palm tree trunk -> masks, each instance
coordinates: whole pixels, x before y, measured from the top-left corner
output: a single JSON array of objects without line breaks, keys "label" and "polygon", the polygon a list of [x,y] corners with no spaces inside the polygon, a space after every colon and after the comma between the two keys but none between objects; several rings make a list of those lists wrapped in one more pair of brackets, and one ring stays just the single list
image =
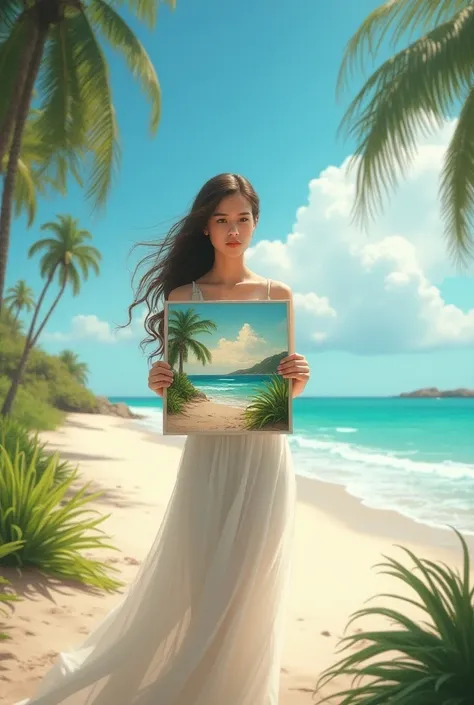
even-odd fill
[{"label": "palm tree trunk", "polygon": [[35,334],[30,344],[30,348],[32,348],[36,345],[37,341],[41,334],[47,323],[63,294],[65,290],[67,282],[67,278],[65,277],[58,294],[45,317],[42,322]]},{"label": "palm tree trunk", "polygon": [[183,372],[184,360],[183,361],[184,355],[184,353],[182,349],[180,349],[179,352],[179,361],[178,370],[179,374],[182,374]]},{"label": "palm tree trunk", "polygon": [[33,54],[38,36],[38,29],[36,23],[32,21],[29,28],[29,35],[17,69],[17,76],[9,102],[9,104],[2,123],[0,126],[0,164],[1,166],[9,144],[19,107],[23,89],[25,85],[30,67]]},{"label": "palm tree trunk", "polygon": [[25,367],[29,353],[33,346],[31,342],[36,340],[34,329],[39,315],[40,309],[53,278],[56,271],[56,267],[54,267],[49,276],[38,300],[27,334],[23,351],[18,365],[13,376],[11,384],[4,401],[0,414],[2,416],[6,416],[10,414]]},{"label": "palm tree trunk", "polygon": [[18,107],[3,188],[0,215],[0,312],[2,307],[8,257],[14,188],[17,172],[23,134],[31,103],[34,86],[40,66],[47,33],[47,27],[37,32],[36,42],[32,54],[27,75]]}]

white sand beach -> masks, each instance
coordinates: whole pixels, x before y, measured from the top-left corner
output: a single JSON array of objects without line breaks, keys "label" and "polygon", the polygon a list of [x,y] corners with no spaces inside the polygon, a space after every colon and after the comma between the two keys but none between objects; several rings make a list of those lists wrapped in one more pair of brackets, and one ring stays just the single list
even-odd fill
[{"label": "white sand beach", "polygon": [[[337,487],[299,477],[293,569],[287,616],[287,633],[281,673],[281,705],[310,705],[314,686],[319,673],[335,660],[334,649],[350,614],[361,607],[366,599],[376,593],[399,591],[392,578],[377,574],[373,567],[384,554],[400,557],[402,553],[392,545],[400,542],[422,555],[460,565],[460,552],[457,540],[450,532],[426,528],[394,513],[368,509]],[[121,572],[121,577],[127,584],[131,581],[153,542],[174,484],[183,439],[149,434],[128,421],[112,417],[72,414],[61,429],[42,435],[63,457],[79,463],[82,474],[80,484],[92,480],[92,491],[103,490],[104,494],[90,507],[110,516],[101,527],[111,537],[119,552],[104,550],[99,553],[102,560],[110,560]],[[119,594],[105,595],[68,583],[42,577],[30,570],[19,578],[13,570],[5,570],[1,573],[10,580],[23,601],[9,605],[9,616],[2,620],[12,638],[0,646],[0,704],[10,705],[32,694],[36,684],[55,659],[57,653],[79,643],[119,598]]]}]

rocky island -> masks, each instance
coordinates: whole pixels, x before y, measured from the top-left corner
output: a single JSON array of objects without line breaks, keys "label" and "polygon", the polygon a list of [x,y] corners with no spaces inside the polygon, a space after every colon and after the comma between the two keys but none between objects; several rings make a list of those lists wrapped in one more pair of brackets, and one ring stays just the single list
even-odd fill
[{"label": "rocky island", "polygon": [[247,369],[241,369],[222,376],[230,377],[240,375],[257,375],[276,374],[278,365],[282,359],[288,356],[287,350],[266,358],[260,362]]},{"label": "rocky island", "polygon": [[449,390],[441,391],[435,387],[425,388],[416,390],[412,392],[401,393],[399,396],[402,398],[474,398],[474,389],[461,388],[453,390]]}]

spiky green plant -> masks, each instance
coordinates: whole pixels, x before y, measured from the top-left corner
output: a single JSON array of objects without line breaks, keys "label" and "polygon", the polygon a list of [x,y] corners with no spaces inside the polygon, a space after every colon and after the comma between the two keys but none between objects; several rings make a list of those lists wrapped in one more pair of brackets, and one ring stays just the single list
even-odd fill
[{"label": "spiky green plant", "polygon": [[107,548],[113,550],[119,550],[105,541],[106,536],[96,536],[94,532],[104,534],[98,527],[109,515],[89,520],[86,515],[100,512],[82,508],[100,496],[102,492],[87,495],[90,482],[66,497],[77,476],[77,470],[73,471],[66,479],[55,485],[55,478],[58,455],[52,456],[39,482],[36,475],[37,450],[28,464],[22,451],[17,451],[11,460],[4,447],[0,445],[0,455],[2,459],[2,472],[0,478],[0,545],[22,540],[23,545],[4,557],[3,563],[21,567],[28,566],[36,567],[43,573],[74,580],[112,592],[124,584],[108,576],[108,571],[119,572],[113,567],[87,557],[80,552],[88,549]]},{"label": "spiky green plant", "polygon": [[320,677],[317,687],[317,693],[330,682],[341,676],[352,677],[352,686],[318,700],[323,703],[333,699],[340,705],[471,705],[474,701],[474,590],[470,582],[470,558],[466,542],[460,533],[455,530],[461,542],[463,554],[463,569],[461,574],[442,563],[419,558],[407,548],[401,547],[414,563],[414,568],[406,567],[398,561],[384,556],[386,561],[378,565],[382,573],[391,576],[408,587],[412,594],[409,598],[398,594],[385,594],[378,596],[401,601],[420,609],[427,616],[427,622],[417,622],[395,609],[381,606],[361,609],[352,616],[346,629],[357,620],[368,617],[383,617],[393,622],[393,628],[375,631],[360,631],[341,640],[339,651],[356,650],[325,671]]},{"label": "spiky green plant", "polygon": [[265,385],[264,389],[254,396],[244,413],[244,420],[246,428],[250,430],[261,429],[268,425],[281,423],[281,424],[289,425],[289,382],[279,375],[272,375],[270,379]]},{"label": "spiky green plant", "polygon": [[198,396],[199,392],[189,379],[186,373],[175,373],[170,389],[175,390],[180,397],[186,402]]},{"label": "spiky green plant", "polygon": [[[22,541],[17,541],[6,544],[0,546],[0,565],[4,557],[22,547],[23,543]],[[4,593],[0,592],[0,603],[4,603],[16,601],[21,600],[17,595]],[[11,637],[4,633],[0,632],[0,641],[10,639]],[[0,577],[0,585],[10,585],[10,582],[1,576]],[[6,614],[6,610],[0,610],[0,614]]]},{"label": "spiky green plant", "polygon": [[[36,459],[36,480],[39,481],[49,464],[52,453],[47,451],[47,443],[39,441],[38,434],[33,434],[22,424],[12,417],[0,417],[0,445],[4,447],[9,457],[13,459],[17,451],[24,453],[26,465],[29,465],[34,456]],[[74,468],[68,461],[62,461],[58,459],[54,480],[56,484],[63,481],[70,475]],[[2,472],[4,457],[0,455],[0,472]]]},{"label": "spiky green plant", "polygon": [[186,401],[182,398],[177,390],[170,387],[167,391],[166,397],[167,411],[168,414],[178,414],[182,411]]}]

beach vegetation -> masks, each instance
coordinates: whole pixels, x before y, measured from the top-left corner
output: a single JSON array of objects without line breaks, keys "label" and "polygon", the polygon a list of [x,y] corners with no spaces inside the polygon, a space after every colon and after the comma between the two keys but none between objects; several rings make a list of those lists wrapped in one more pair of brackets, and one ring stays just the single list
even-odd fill
[{"label": "beach vegetation", "polygon": [[[102,206],[107,199],[119,159],[118,132],[112,96],[110,69],[104,43],[122,56],[129,70],[147,96],[151,107],[150,130],[155,133],[159,123],[161,108],[160,86],[153,64],[138,37],[112,4],[101,0],[84,3],[32,0],[26,3],[15,0],[2,0],[0,15],[0,86],[0,166],[5,162],[0,210],[0,311],[2,306],[8,256],[13,205],[26,126],[32,114],[33,96],[35,105],[35,134],[41,149],[41,174],[64,181],[69,173],[80,183],[88,183],[87,195],[95,206]],[[160,0],[129,0],[125,3],[132,15],[150,28],[154,27]],[[174,8],[175,0],[166,0],[167,4]],[[85,179],[82,168],[90,169]]]},{"label": "beach vegetation", "polygon": [[186,373],[174,373],[173,381],[167,391],[167,411],[171,414],[176,414],[181,412],[186,403],[200,396],[200,392],[192,383]]},{"label": "beach vegetation", "polygon": [[71,376],[84,386],[86,385],[89,371],[87,363],[79,360],[78,354],[70,350],[61,351],[58,356],[61,361],[67,368]]},{"label": "beach vegetation", "polygon": [[245,427],[249,430],[263,429],[267,425],[281,424],[287,427],[289,424],[289,382],[279,375],[275,374],[265,383],[264,388],[260,391],[250,400],[250,404],[246,408],[244,414]]},{"label": "beach vegetation", "polygon": [[10,312],[14,316],[14,320],[17,321],[21,313],[25,310],[28,314],[35,306],[34,292],[27,284],[25,280],[18,280],[16,284],[7,290],[5,298],[5,304]]},{"label": "beach vegetation", "polygon": [[181,413],[184,407],[186,402],[180,395],[178,391],[170,387],[167,391],[166,395],[167,413],[170,414],[177,414]]},{"label": "beach vegetation", "polygon": [[408,593],[384,594],[378,598],[396,600],[419,610],[425,621],[415,621],[394,607],[383,606],[362,608],[352,616],[347,626],[346,632],[357,620],[379,618],[391,621],[392,628],[372,630],[357,629],[356,633],[343,637],[339,646],[339,652],[350,652],[335,664],[324,671],[317,684],[317,694],[331,682],[341,677],[350,678],[351,684],[340,691],[321,698],[318,703],[338,701],[339,705],[374,705],[378,704],[423,705],[472,705],[474,690],[474,589],[470,580],[470,557],[465,538],[455,529],[462,546],[463,564],[461,573],[442,563],[420,558],[407,548],[401,547],[414,564],[408,568],[399,561],[388,557],[378,566],[381,572],[398,581]]},{"label": "beach vegetation", "polygon": [[[400,0],[382,4],[370,13],[348,43],[339,73],[338,91],[344,88],[353,68],[363,66],[365,55],[374,61],[387,46],[397,51],[371,74],[350,104],[339,128],[356,145],[350,165],[356,167],[356,194],[354,208],[355,220],[364,226],[378,213],[385,197],[406,173],[416,153],[420,138],[441,129],[448,115],[459,113],[444,160],[440,181],[440,200],[447,244],[454,259],[465,262],[474,256],[473,222],[474,212],[474,58],[472,52],[472,39],[474,31],[474,5],[471,0]],[[407,41],[409,45],[399,49],[400,43]]]},{"label": "beach vegetation", "polygon": [[[48,451],[48,443],[40,441],[37,433],[33,433],[26,428],[22,423],[9,416],[7,417],[0,417],[0,444],[5,450],[9,458],[13,458],[16,452],[22,453],[27,467],[35,458],[35,474],[36,480],[38,483],[49,466],[51,458],[53,454]],[[55,483],[60,483],[69,477],[74,468],[67,460],[58,460],[55,466],[55,475],[54,479]],[[3,454],[0,458],[0,472],[3,472],[3,465],[5,461],[5,457]]]},{"label": "beach vegetation", "polygon": [[178,365],[178,373],[183,375],[184,363],[188,362],[190,352],[203,366],[212,362],[212,356],[210,351],[196,336],[209,334],[218,329],[215,322],[208,319],[204,319],[192,308],[185,311],[176,311],[170,310],[168,325],[168,361],[172,368]]},{"label": "beach vegetation", "polygon": [[[85,507],[101,496],[103,492],[89,493],[90,482],[77,490],[71,487],[77,478],[78,470],[74,470],[58,482],[57,478],[58,454],[52,455],[38,480],[37,467],[39,448],[28,463],[24,452],[17,449],[11,457],[5,447],[0,444],[0,453],[2,468],[0,475],[0,546],[16,541],[20,543],[0,559],[0,564],[22,568],[29,567],[62,579],[69,579],[107,591],[113,591],[124,585],[110,574],[118,571],[113,566],[86,555],[83,551],[101,549],[119,550],[107,542],[108,537],[97,527],[111,515],[103,515]],[[99,518],[89,518],[89,514],[99,514]]]},{"label": "beach vegetation", "polygon": [[[43,224],[42,230],[52,231],[52,236],[37,241],[29,248],[29,257],[41,252],[40,272],[45,282],[36,304],[17,365],[12,375],[10,386],[5,396],[1,410],[1,415],[7,415],[11,412],[18,388],[23,377],[29,356],[65,291],[68,285],[75,297],[80,291],[82,279],[87,279],[91,269],[98,275],[101,256],[98,250],[89,244],[92,235],[87,231],[80,228],[77,220],[68,215],[59,215],[57,220]],[[38,321],[44,298],[56,278],[58,289],[55,297],[39,324]]]},{"label": "beach vegetation", "polygon": [[[97,401],[94,395],[73,376],[59,357],[47,354],[37,346],[31,350],[28,357],[24,374],[8,418],[13,418],[27,428],[37,430],[52,430],[64,421],[65,411],[95,412],[97,408]],[[26,338],[21,331],[23,325],[21,319],[15,320],[14,315],[4,308],[0,314],[0,406],[7,393],[25,346]]]},{"label": "beach vegetation", "polygon": [[[14,594],[11,592],[4,592],[5,587],[9,586],[10,582],[0,575],[0,605],[20,600],[19,596]],[[3,560],[7,555],[12,553],[22,546],[22,542],[16,541],[5,544],[0,544],[0,566]],[[0,642],[12,638],[4,632],[0,632]],[[6,609],[0,609],[0,614],[7,614]]]}]

